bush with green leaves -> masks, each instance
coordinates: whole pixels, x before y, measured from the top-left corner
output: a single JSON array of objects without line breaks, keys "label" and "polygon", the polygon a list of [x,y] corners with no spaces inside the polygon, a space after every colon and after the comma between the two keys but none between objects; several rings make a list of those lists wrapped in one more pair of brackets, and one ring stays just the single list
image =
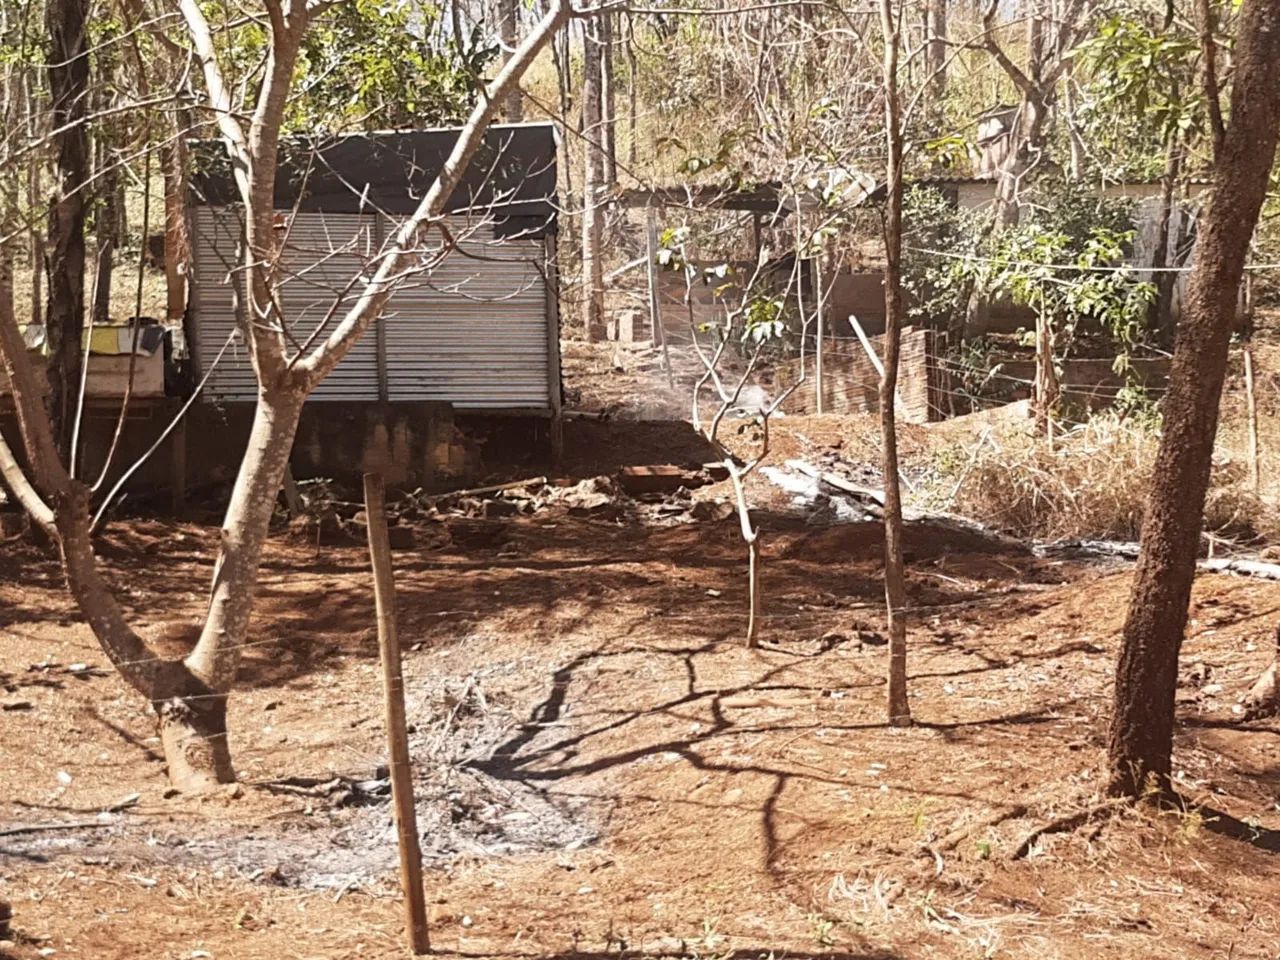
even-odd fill
[{"label": "bush with green leaves", "polygon": [[977,287],[992,298],[1006,297],[1015,304],[1029,308],[1054,327],[1057,358],[1068,357],[1077,334],[1083,329],[1108,335],[1116,352],[1117,371],[1125,369],[1130,351],[1139,342],[1154,294],[1154,286],[1141,280],[1126,260],[1132,246],[1133,230],[1119,231],[1107,226],[1090,226],[1072,235],[1053,223],[1033,218],[995,236],[988,257],[971,265]]},{"label": "bush with green leaves", "polygon": [[780,359],[791,352],[790,338],[799,335],[799,321],[790,297],[781,294],[766,271],[757,271],[747,276],[739,266],[727,261],[708,265],[690,260],[687,251],[694,235],[690,227],[683,225],[666,229],[660,235],[655,261],[660,268],[680,273],[688,285],[712,284],[714,298],[724,306],[719,321],[699,323],[695,332],[711,335],[716,343],[729,340],[734,353],[744,358],[758,353],[766,359]]},{"label": "bush with green leaves", "polygon": [[992,300],[1003,298],[1033,310],[1054,325],[1060,358],[1069,355],[1077,333],[1101,334],[1109,338],[1117,353],[1117,369],[1123,369],[1133,348],[1140,343],[1154,290],[1130,263],[1134,239],[1134,204],[1128,200],[1098,197],[1069,183],[1042,183],[1018,226],[994,233],[986,213],[958,208],[937,190],[917,186],[908,193],[906,206],[907,238],[904,255],[905,285],[911,298],[910,315],[935,328],[946,328],[965,310],[970,294]]},{"label": "bush with green leaves", "polygon": [[964,258],[979,256],[983,238],[990,232],[990,212],[961,208],[933,186],[914,185],[906,193],[904,200],[903,283],[909,301],[908,316],[914,321],[936,329],[946,329],[955,315],[965,310],[968,293],[966,278],[970,265]]}]

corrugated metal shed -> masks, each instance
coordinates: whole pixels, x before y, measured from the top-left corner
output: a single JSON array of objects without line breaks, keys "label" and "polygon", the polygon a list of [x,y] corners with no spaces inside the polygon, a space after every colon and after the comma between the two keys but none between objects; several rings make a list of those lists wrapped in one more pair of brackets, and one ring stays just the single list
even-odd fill
[{"label": "corrugated metal shed", "polygon": [[[423,271],[407,277],[393,295],[381,320],[370,329],[312,394],[314,400],[444,401],[460,409],[555,413],[559,407],[558,336],[553,286],[548,277],[554,207],[540,214],[527,196],[517,218],[499,212],[491,195],[483,209],[470,215],[457,213],[446,220],[454,248],[443,250],[441,232],[432,230],[421,258]],[[307,209],[325,205],[316,200],[279,214],[278,232],[282,242],[279,303],[295,339],[303,342],[319,328],[318,340],[334,327],[360,289],[351,280],[369,272],[375,256],[403,219],[387,201],[385,171],[379,187],[349,182],[353,161],[347,150],[344,173],[350,189],[363,194],[366,211]],[[192,340],[198,369],[215,356],[236,328],[232,282],[240,226],[236,205],[199,203],[194,206]],[[257,384],[244,346],[238,339],[209,376],[202,395],[211,402],[252,401]],[[436,171],[419,167],[420,180],[393,187],[423,193]],[[539,161],[554,166],[554,141],[551,156]],[[206,177],[203,197],[211,195]]]}]

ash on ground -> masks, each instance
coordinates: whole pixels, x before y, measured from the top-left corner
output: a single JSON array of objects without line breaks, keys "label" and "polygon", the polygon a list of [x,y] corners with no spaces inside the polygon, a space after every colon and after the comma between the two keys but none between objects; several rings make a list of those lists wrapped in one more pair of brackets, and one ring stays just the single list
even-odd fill
[{"label": "ash on ground", "polygon": [[[259,784],[232,787],[298,796],[304,810],[246,830],[235,818],[235,800],[230,801],[225,821],[162,826],[127,809],[101,813],[91,825],[8,836],[0,842],[0,855],[46,861],[62,859],[113,865],[145,885],[147,868],[160,865],[238,875],[252,881],[279,886],[344,890],[392,884],[399,860],[387,769],[375,768],[365,772],[296,776]],[[520,779],[498,779],[477,768],[505,744],[516,742],[524,728],[503,694],[485,694],[483,675],[473,674],[462,681],[420,678],[406,672],[419,835],[425,866],[446,867],[458,861],[582,849],[597,840],[597,815],[584,801],[553,796]],[[487,677],[515,667],[509,663],[485,670]]]}]

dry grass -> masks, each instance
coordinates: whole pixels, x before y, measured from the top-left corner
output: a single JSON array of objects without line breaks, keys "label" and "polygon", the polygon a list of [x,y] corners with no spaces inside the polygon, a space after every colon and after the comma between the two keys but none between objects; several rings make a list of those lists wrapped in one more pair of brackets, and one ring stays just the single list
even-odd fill
[{"label": "dry grass", "polygon": [[[940,452],[933,490],[944,492],[951,509],[1021,536],[1047,540],[1080,538],[1130,541],[1138,538],[1158,442],[1155,424],[1103,413],[1049,442],[1021,431],[983,437],[976,449],[971,441]],[[1280,530],[1273,500],[1249,490],[1246,461],[1237,444],[1238,431],[1233,423],[1226,423],[1215,459],[1205,514],[1205,529],[1215,536],[1238,541],[1252,541]],[[1280,436],[1280,419],[1268,426]]]},{"label": "dry grass", "polygon": [[[137,264],[133,263],[117,263],[112,278],[112,292],[110,304],[110,315],[113,320],[120,322],[135,315],[137,300]],[[163,271],[149,268],[144,271],[141,316],[164,318],[166,314],[167,296],[166,279]],[[15,270],[15,310],[20,323],[26,323],[31,314],[31,272],[29,267],[22,266]],[[86,303],[89,297],[90,282],[86,281]],[[47,287],[41,292],[47,297]]]}]

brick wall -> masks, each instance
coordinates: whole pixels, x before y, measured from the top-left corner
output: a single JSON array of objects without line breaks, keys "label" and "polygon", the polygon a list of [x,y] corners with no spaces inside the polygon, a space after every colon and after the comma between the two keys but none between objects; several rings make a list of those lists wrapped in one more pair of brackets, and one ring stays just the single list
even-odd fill
[{"label": "brick wall", "polygon": [[[857,341],[842,340],[829,343],[824,351],[823,378],[823,413],[871,412],[878,409],[879,376],[862,346]],[[921,423],[941,419],[944,406],[939,402],[938,373],[932,358],[932,333],[922,328],[906,327],[901,338],[897,408],[900,418],[906,422]],[[813,356],[806,357],[807,379],[789,398],[783,409],[789,414],[816,413],[816,384]],[[780,366],[776,374],[776,389],[780,391],[794,383],[800,372],[799,359]],[[879,357],[883,352],[883,337],[868,338]]]}]

